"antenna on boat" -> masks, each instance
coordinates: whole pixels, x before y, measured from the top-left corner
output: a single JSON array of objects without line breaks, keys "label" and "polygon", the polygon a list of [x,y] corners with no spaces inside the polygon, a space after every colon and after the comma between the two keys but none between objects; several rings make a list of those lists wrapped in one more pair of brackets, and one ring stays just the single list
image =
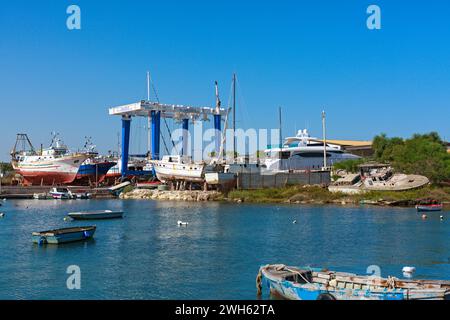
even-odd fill
[{"label": "antenna on boat", "polygon": [[324,171],[327,167],[327,162],[326,145],[326,132],[325,119],[326,117],[324,109],[322,112],[322,118],[323,136],[323,146],[324,163],[324,167],[323,165]]}]

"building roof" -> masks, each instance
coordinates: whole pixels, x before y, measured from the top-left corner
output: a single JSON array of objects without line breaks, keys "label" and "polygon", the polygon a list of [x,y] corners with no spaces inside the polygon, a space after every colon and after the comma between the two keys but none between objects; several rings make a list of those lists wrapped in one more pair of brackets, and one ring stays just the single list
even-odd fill
[{"label": "building roof", "polygon": [[[372,146],[372,141],[364,141],[344,140],[340,140],[326,139],[326,143],[342,146],[361,147],[368,147]],[[323,140],[321,139],[310,139],[310,140],[318,142],[323,142]]]}]

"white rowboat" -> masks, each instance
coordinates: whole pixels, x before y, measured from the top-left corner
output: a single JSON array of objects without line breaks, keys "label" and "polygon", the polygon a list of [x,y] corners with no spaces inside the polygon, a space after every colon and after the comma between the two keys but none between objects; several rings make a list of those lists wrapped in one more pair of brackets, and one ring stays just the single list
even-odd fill
[{"label": "white rowboat", "polygon": [[99,210],[98,211],[94,211],[76,212],[68,213],[68,216],[75,220],[86,220],[105,219],[113,219],[122,218],[123,216],[123,211],[100,210]]}]

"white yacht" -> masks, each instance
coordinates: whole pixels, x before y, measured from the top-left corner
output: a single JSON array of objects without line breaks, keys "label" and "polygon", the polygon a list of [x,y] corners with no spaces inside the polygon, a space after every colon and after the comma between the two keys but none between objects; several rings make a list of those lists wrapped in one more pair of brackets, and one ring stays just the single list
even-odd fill
[{"label": "white yacht", "polygon": [[[287,137],[281,147],[270,148],[265,150],[264,169],[268,171],[311,170],[320,170],[324,165],[324,145],[322,141],[316,138],[311,137],[306,129],[298,131],[296,137]],[[360,157],[346,152],[337,147],[328,143],[325,147],[326,151],[327,167],[331,166],[336,163],[341,161],[353,159],[359,159]]]}]

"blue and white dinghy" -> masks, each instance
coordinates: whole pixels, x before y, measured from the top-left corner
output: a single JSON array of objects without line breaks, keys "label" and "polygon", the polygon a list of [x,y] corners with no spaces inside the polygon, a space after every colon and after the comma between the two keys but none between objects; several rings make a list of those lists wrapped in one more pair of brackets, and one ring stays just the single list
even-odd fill
[{"label": "blue and white dinghy", "polygon": [[41,245],[46,244],[58,244],[86,240],[92,238],[96,230],[96,226],[88,226],[84,227],[75,227],[58,229],[38,232],[32,232],[32,241],[37,244]]}]

